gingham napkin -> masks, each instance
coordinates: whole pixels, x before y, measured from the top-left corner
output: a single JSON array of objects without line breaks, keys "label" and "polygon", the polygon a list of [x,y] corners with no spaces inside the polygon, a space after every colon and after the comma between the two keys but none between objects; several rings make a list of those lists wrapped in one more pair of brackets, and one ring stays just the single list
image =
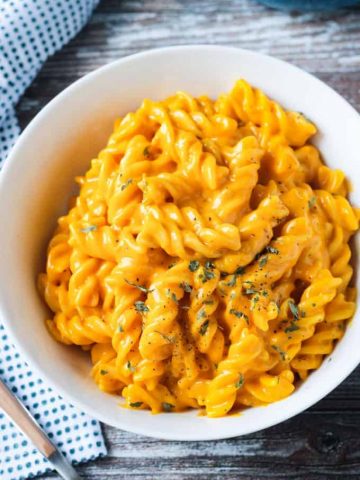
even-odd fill
[{"label": "gingham napkin", "polygon": [[[14,108],[21,95],[34,78],[47,57],[59,49],[81,29],[88,19],[98,0],[0,0],[0,162],[4,161],[19,132],[19,128],[15,114]],[[0,321],[0,377],[28,408],[53,441],[71,462],[83,462],[107,453],[99,423],[65,402],[53,391],[27,366],[13,346]],[[17,480],[30,478],[51,469],[50,465],[4,415],[0,412],[0,480]]]}]

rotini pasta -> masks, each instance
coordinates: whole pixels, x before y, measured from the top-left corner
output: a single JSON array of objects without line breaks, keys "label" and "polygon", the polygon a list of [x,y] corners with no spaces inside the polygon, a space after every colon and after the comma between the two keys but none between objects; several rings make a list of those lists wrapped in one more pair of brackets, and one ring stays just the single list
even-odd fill
[{"label": "rotini pasta", "polygon": [[93,377],[102,391],[123,395],[127,408],[150,409],[153,413],[181,411],[190,408],[203,408],[209,417],[223,416],[236,409],[267,404],[284,398],[292,393],[298,380],[304,380],[333,349],[355,311],[349,238],[358,230],[360,214],[347,200],[348,184],[343,173],[323,165],[318,150],[308,142],[316,132],[315,126],[301,114],[287,111],[241,79],[229,93],[213,101],[204,96],[195,99],[183,91],[161,102],[145,100],[138,110],[116,121],[107,145],[92,162],[87,174],[77,179],[81,191],[72,202],[68,213],[59,219],[57,229],[48,247],[46,272],[39,275],[39,287],[54,316],[46,322],[50,331],[59,342],[78,345],[91,353]]}]

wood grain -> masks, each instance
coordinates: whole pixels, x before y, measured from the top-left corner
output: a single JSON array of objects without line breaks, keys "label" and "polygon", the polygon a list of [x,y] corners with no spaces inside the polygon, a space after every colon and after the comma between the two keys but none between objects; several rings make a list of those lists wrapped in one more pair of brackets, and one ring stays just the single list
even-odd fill
[{"label": "wood grain", "polygon": [[[176,44],[205,43],[232,45],[264,52],[291,62],[319,77],[340,93],[356,108],[360,111],[360,9],[322,14],[290,14],[268,9],[252,0],[103,0],[85,29],[60,52],[49,59],[19,104],[17,109],[22,127],[54,96],[79,77],[108,62],[142,50]],[[108,457],[79,467],[80,473],[86,478],[102,480],[119,479],[162,479],[166,480],[221,479],[264,480],[278,479],[331,480],[355,480],[360,478],[360,368],[330,395],[306,412],[280,425],[245,437],[215,442],[164,442],[131,434],[105,426],[104,431],[109,450]],[[44,479],[55,478],[48,474]]]}]

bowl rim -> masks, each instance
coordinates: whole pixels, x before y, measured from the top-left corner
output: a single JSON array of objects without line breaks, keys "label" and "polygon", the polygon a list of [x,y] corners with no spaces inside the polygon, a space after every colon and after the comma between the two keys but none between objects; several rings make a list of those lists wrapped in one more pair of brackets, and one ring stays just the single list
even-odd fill
[{"label": "bowl rim", "polygon": [[[264,422],[262,427],[248,428],[239,433],[235,431],[221,435],[209,428],[206,435],[192,432],[186,436],[182,433],[177,434],[170,431],[165,435],[163,431],[150,430],[134,425],[122,425],[116,419],[112,421],[106,415],[80,400],[43,371],[40,363],[34,357],[30,349],[17,340],[16,329],[12,327],[11,312],[7,310],[3,289],[0,289],[0,318],[5,327],[5,331],[31,369],[35,371],[55,392],[60,394],[66,401],[100,421],[114,427],[138,434],[165,440],[184,441],[217,440],[250,434],[265,429],[283,422],[301,413],[322,399],[343,382],[345,378],[349,376],[360,363],[360,349],[357,360],[350,363],[345,363],[341,375],[336,376],[335,380],[330,382],[312,394],[307,396],[307,401],[303,402],[300,406],[296,403],[283,410],[275,419],[271,418]],[[41,109],[29,123],[16,141],[10,153],[4,163],[0,176],[0,198],[9,173],[17,166],[16,157],[24,140],[30,137],[44,117],[52,110],[61,104],[62,100],[80,86],[95,80],[97,76],[115,68],[126,68],[126,64],[139,61],[147,57],[154,57],[171,52],[183,50],[197,50],[205,54],[216,51],[237,53],[259,60],[284,67],[304,77],[310,77],[312,81],[317,83],[319,87],[328,91],[340,101],[347,110],[349,115],[354,116],[360,125],[360,116],[356,109],[337,92],[321,80],[297,66],[285,61],[269,55],[246,49],[228,46],[201,44],[194,44],[190,45],[178,45],[146,50],[138,53],[126,56],[97,68],[76,80],[59,93]],[[210,419],[215,422],[218,419]]]}]

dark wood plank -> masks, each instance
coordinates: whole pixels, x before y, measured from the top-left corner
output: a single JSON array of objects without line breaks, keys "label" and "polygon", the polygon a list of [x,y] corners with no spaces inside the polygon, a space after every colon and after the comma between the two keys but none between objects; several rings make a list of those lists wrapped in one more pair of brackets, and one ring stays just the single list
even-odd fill
[{"label": "dark wood plank", "polygon": [[[103,0],[89,23],[79,35],[58,53],[49,59],[16,108],[23,128],[44,105],[63,89],[81,76],[110,61],[146,49],[176,44],[209,43],[232,45],[268,53],[293,63],[316,75],[340,93],[356,108],[360,110],[360,9],[324,14],[288,14],[268,9],[253,0]],[[346,381],[327,397],[308,411],[278,426],[240,438],[211,442],[165,442],[139,436],[104,426],[104,431],[109,450],[109,456],[78,468],[85,478],[104,480],[123,478],[150,480],[161,478],[165,480],[224,479],[263,480],[280,479],[329,480],[360,479],[360,367]],[[55,478],[54,474],[42,478]]]}]

